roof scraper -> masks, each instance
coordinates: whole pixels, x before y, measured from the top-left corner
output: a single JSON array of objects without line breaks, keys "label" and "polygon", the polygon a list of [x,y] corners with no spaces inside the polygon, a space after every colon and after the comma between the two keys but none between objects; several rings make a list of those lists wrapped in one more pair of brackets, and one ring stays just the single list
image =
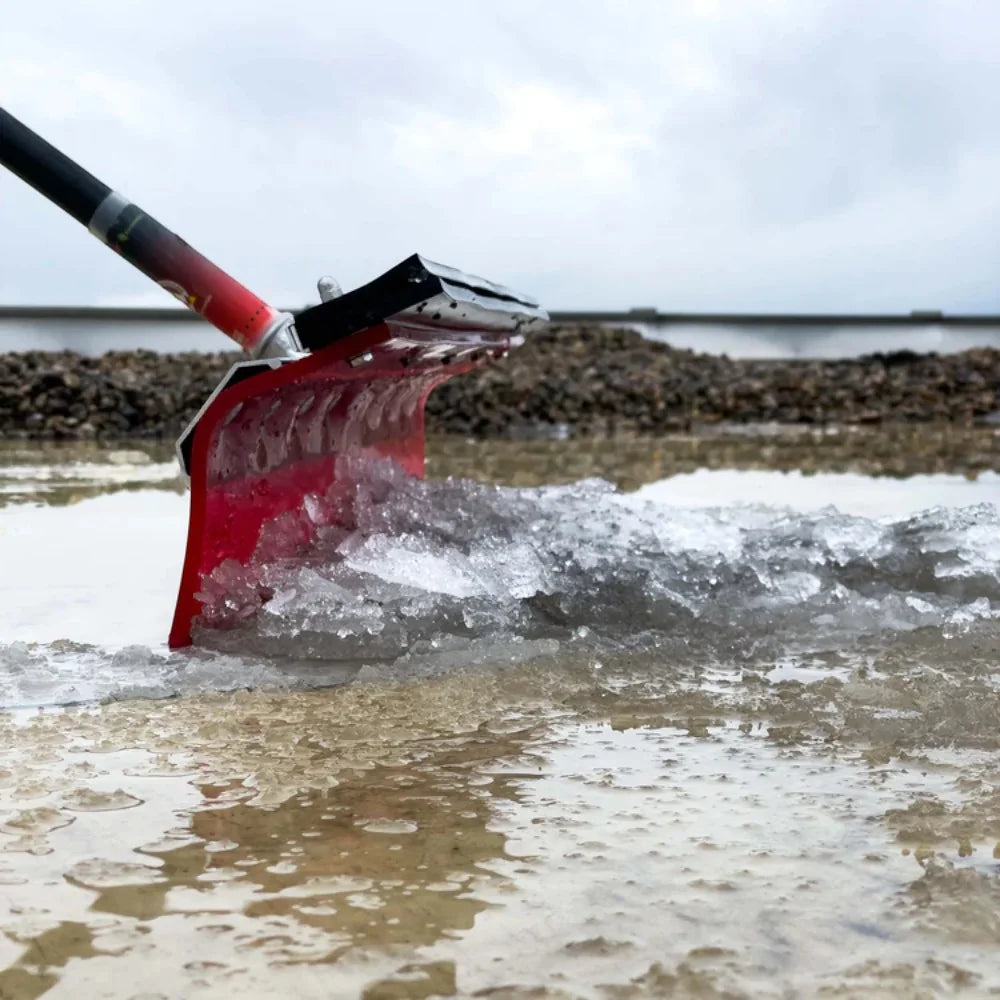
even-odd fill
[{"label": "roof scraper", "polygon": [[548,317],[535,301],[493,283],[413,255],[368,284],[343,294],[332,279],[319,280],[320,304],[293,315],[275,308],[251,292],[126,198],[104,184],[0,108],[0,162],[92,231],[101,241],[236,342],[249,356],[231,369],[178,441],[178,455],[190,479],[190,516],[186,552],[169,642],[173,648],[189,645],[195,623],[212,624],[202,613],[207,591],[239,576],[239,568],[308,551],[317,534],[351,517],[347,497],[356,496],[373,459],[390,459],[410,475],[421,476],[424,468],[424,402],[434,386],[502,355]]}]

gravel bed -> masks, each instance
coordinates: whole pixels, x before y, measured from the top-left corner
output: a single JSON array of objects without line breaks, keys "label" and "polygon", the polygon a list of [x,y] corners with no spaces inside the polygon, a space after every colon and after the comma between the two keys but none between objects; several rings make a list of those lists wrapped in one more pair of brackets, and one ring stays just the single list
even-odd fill
[{"label": "gravel bed", "polygon": [[[483,437],[584,433],[662,433],[708,424],[868,425],[923,422],[969,424],[992,420],[1000,410],[1000,351],[985,348],[945,355],[902,352],[845,360],[738,360],[680,349],[645,340],[633,331],[592,326],[555,326],[539,332],[507,358],[449,382],[435,391],[427,405],[427,430]],[[233,354],[160,354],[138,350],[88,358],[68,352],[34,352],[0,355],[0,436],[63,439],[142,437],[173,437],[193,415],[237,356]]]}]

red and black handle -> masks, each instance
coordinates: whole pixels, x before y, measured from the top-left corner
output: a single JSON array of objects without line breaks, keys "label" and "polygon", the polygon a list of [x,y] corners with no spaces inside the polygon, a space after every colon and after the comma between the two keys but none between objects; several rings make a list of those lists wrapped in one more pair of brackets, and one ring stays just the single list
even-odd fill
[{"label": "red and black handle", "polygon": [[282,323],[286,315],[266,303],[122,195],[107,186],[0,107],[0,162],[83,225],[105,244],[249,352],[257,353]]}]

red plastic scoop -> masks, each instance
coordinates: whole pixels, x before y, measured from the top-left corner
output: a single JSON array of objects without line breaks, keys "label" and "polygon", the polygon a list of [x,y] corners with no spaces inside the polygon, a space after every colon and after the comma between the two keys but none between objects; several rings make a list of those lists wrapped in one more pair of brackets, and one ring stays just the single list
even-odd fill
[{"label": "red plastic scoop", "polygon": [[[414,256],[371,284],[296,316],[298,335],[317,350],[294,361],[245,362],[234,368],[178,444],[191,478],[191,512],[186,557],[169,644],[176,647],[190,643],[192,622],[199,616],[205,584],[228,559],[240,564],[267,563],[309,550],[317,532],[336,524],[349,528],[353,497],[372,459],[391,459],[412,476],[424,474],[424,402],[434,386],[502,354],[521,339],[519,329],[543,318],[537,307],[501,288]],[[372,325],[345,335],[344,331],[365,320]]]},{"label": "red plastic scoop", "polygon": [[367,285],[292,316],[267,304],[129,201],[103,184],[0,108],[0,161],[90,229],[98,238],[242,346],[255,360],[240,363],[231,370],[177,444],[181,460],[191,479],[191,514],[184,566],[169,645],[187,646],[208,589],[216,598],[230,564],[241,567],[295,555],[307,549],[317,534],[350,518],[350,502],[373,458],[392,459],[408,474],[422,476],[424,463],[424,402],[435,385],[505,353],[532,326],[548,319],[532,299],[414,255]]}]

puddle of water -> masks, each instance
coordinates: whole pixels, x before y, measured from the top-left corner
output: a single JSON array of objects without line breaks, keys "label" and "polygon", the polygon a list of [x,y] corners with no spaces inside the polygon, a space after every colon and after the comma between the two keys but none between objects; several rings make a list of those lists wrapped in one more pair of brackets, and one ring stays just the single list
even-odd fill
[{"label": "puddle of water", "polygon": [[94,643],[113,649],[137,643],[160,647],[173,610],[186,533],[186,499],[170,492],[146,490],[139,492],[117,492],[58,507],[15,505],[0,508],[0,612],[0,642],[51,642]]},{"label": "puddle of water", "polygon": [[[571,443],[542,439],[520,440],[479,440],[431,436],[427,443],[427,467],[430,478],[456,477],[520,487],[572,482],[591,477],[601,477],[628,491],[647,483],[708,469],[853,473],[876,477],[904,478],[933,474],[970,475],[1000,469],[1000,429],[943,425],[895,425],[876,429],[774,425],[720,426],[656,437],[578,438]],[[114,489],[151,486],[179,491],[183,488],[170,443],[133,440],[117,443],[0,441],[0,505],[6,502],[68,503]]]},{"label": "puddle of water", "polygon": [[522,669],[512,673],[285,695],[257,693],[45,713],[23,720],[0,785],[0,986],[11,996],[170,996],[265,995],[400,997],[504,995],[514,997],[789,996],[840,990],[846,995],[981,994],[1000,985],[994,957],[998,867],[995,850],[996,755],[891,756],[883,748],[862,750],[746,720],[727,723],[700,715],[705,703],[689,696],[612,698],[584,675]]},{"label": "puddle of water", "polygon": [[885,480],[933,475],[971,476],[1000,469],[1000,429],[943,425],[896,425],[877,429],[772,425],[735,427],[722,425],[653,438],[580,438],[569,443],[544,440],[465,440],[454,437],[428,440],[428,471],[433,478],[447,475],[520,487],[576,482],[589,477],[601,477],[628,491],[648,483],[707,470],[760,470],[805,473],[852,473]]},{"label": "puddle of water", "polygon": [[134,446],[112,447],[89,444],[61,444],[0,441],[0,506],[29,503],[56,506],[67,505],[115,491],[128,491],[154,488],[182,494],[185,487],[178,465],[165,446],[159,444]]},{"label": "puddle of water", "polygon": [[704,469],[646,485],[638,490],[637,498],[686,507],[717,507],[725,503],[761,504],[807,511],[832,507],[843,513],[868,518],[897,517],[913,514],[935,507],[966,507],[982,502],[994,503],[1000,500],[1000,474],[986,471],[978,475],[916,475],[901,479],[879,478],[852,473],[804,473],[754,470],[708,470]]},{"label": "puddle of water", "polygon": [[[0,748],[0,996],[362,996],[370,999],[442,996],[635,998],[662,996],[978,996],[1000,988],[994,949],[1000,934],[1000,729],[996,474],[875,480],[843,470],[809,477],[756,471],[684,473],[626,495],[598,483],[530,491],[433,482],[398,507],[375,507],[366,535],[273,610],[264,635],[231,634],[232,648],[171,655],[163,647],[183,545],[185,499],[148,476],[151,463],[88,453],[80,467],[16,458],[0,472],[30,503],[8,502],[0,514]],[[76,481],[102,494],[47,507],[48,485]],[[618,482],[639,486],[643,470],[600,452]],[[510,476],[546,478],[540,451]],[[106,704],[35,711],[23,706],[102,701]]]}]

